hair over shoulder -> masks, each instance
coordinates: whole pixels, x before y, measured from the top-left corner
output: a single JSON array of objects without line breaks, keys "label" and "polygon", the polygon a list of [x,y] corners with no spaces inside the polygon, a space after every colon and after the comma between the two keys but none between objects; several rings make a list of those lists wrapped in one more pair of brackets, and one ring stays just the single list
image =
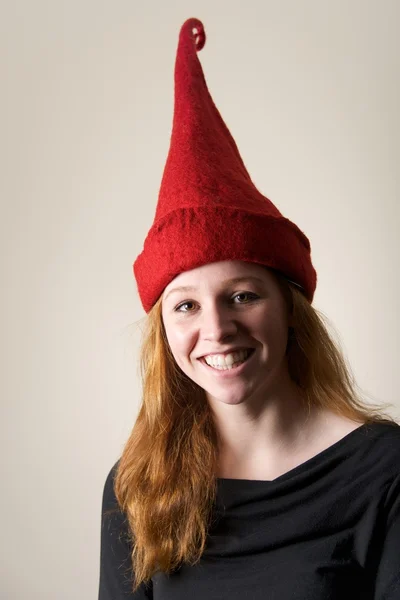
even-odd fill
[{"label": "hair over shoulder", "polygon": [[[142,345],[140,362],[143,391],[142,403],[135,423],[120,459],[113,487],[119,504],[127,517],[133,541],[132,564],[135,579],[133,591],[143,582],[148,583],[156,571],[171,573],[184,563],[193,565],[198,562],[204,550],[216,495],[218,452],[219,443],[218,435],[204,391],[186,376],[176,364],[169,348],[162,321],[160,298],[148,314]],[[340,345],[328,331],[328,322],[323,314],[312,306],[299,289],[279,273],[275,273],[293,316],[293,327],[289,330],[286,354],[291,378],[298,387],[309,411],[316,407],[328,408],[335,413],[356,421],[375,422],[396,422],[385,411],[392,404],[374,404],[365,401],[355,381]]]}]

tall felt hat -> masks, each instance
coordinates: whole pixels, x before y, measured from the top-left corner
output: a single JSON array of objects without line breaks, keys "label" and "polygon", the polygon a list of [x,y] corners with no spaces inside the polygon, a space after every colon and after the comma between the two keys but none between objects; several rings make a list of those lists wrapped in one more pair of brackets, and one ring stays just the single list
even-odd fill
[{"label": "tall felt hat", "polygon": [[297,285],[311,303],[315,292],[317,277],[311,261],[310,241],[295,224],[283,216],[276,206],[256,189],[242,160],[235,142],[210,95],[197,54],[204,46],[206,37],[203,24],[197,19],[191,18],[183,24],[180,33],[175,66],[175,97],[173,125],[168,155],[162,179],[154,221],[145,240],[143,250],[132,265],[144,311],[149,311],[167,286],[178,274],[209,263],[227,260],[238,260],[267,266],[280,272]]}]

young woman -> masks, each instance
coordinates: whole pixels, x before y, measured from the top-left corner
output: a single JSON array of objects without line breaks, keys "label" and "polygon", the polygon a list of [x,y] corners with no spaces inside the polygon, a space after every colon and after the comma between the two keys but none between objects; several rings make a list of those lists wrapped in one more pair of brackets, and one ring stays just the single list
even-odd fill
[{"label": "young woman", "polygon": [[378,406],[363,403],[339,348],[332,340],[320,314],[311,306],[317,282],[308,238],[253,186],[235,143],[210,96],[197,55],[206,42],[202,22],[192,18],[182,26],[176,61],[174,123],[169,153],[160,190],[155,219],[133,268],[141,300],[148,317],[141,355],[143,394],[141,409],[121,457],[108,474],[103,495],[99,600],[146,599],[167,600],[190,599],[365,600],[398,600],[400,596],[400,426]]}]

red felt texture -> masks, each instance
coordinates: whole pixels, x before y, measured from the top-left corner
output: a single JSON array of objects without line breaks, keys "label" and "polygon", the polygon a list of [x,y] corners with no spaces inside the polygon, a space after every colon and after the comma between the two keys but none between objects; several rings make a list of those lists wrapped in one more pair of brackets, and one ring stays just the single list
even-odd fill
[{"label": "red felt texture", "polygon": [[197,53],[204,46],[206,37],[203,24],[197,19],[188,19],[181,28],[175,66],[175,96],[173,124],[169,151],[161,183],[154,222],[146,238],[143,250],[136,259],[133,268],[142,304],[146,312],[150,310],[170,281],[180,273],[208,263],[224,260],[241,260],[269,266],[281,272],[302,287],[307,298],[312,302],[318,278],[311,261],[311,250],[309,240],[297,226],[282,215],[276,206],[256,189],[245,166],[235,142],[212,99],[208,89]]}]

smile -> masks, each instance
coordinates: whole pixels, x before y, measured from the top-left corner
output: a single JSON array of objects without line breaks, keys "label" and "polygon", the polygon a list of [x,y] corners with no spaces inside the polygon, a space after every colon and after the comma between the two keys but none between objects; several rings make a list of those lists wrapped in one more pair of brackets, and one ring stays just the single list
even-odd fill
[{"label": "smile", "polygon": [[242,350],[225,355],[214,355],[202,357],[199,361],[208,369],[212,369],[213,371],[224,372],[237,372],[242,366],[246,364],[254,353],[254,349],[245,349],[247,350]]}]

